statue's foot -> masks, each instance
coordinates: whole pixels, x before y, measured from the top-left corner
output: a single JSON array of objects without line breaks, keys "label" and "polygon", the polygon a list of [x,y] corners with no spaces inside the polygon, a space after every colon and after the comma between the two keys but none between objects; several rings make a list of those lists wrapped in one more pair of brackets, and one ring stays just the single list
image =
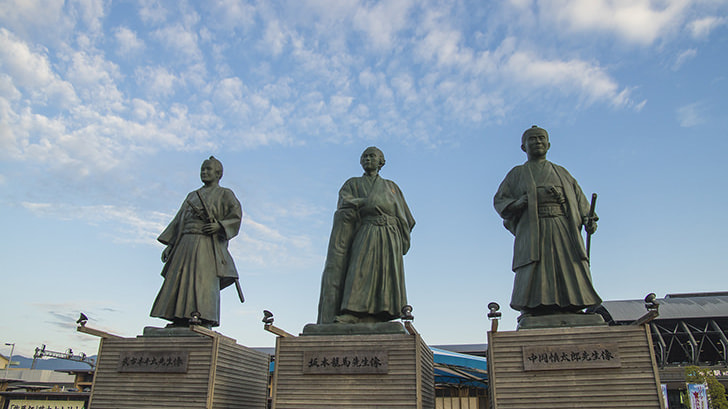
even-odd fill
[{"label": "statue's foot", "polygon": [[336,316],[334,322],[337,323],[351,324],[358,323],[360,322],[360,318],[351,314],[344,314]]},{"label": "statue's foot", "polygon": [[371,323],[386,322],[387,320],[382,319],[378,319],[377,317],[370,315],[365,315],[367,316],[360,317],[359,320],[360,323]]}]

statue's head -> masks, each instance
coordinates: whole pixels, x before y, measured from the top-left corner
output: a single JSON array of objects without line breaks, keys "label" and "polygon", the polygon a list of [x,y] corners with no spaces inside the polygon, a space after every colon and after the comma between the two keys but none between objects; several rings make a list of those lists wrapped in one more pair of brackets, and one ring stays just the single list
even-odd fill
[{"label": "statue's head", "polygon": [[374,160],[373,166],[376,166],[376,170],[380,170],[385,164],[385,160],[383,152],[376,147],[372,146],[365,149],[360,158],[360,163],[365,170],[368,170],[367,165],[369,158],[375,159]]},{"label": "statue's head", "polygon": [[522,135],[522,140],[521,149],[526,152],[529,158],[536,157],[545,157],[546,153],[550,147],[549,136],[546,130],[535,125],[525,131]]},{"label": "statue's head", "polygon": [[205,182],[205,177],[203,174],[206,169],[211,169],[213,173],[213,177],[218,181],[222,178],[223,172],[223,167],[221,162],[213,156],[210,156],[209,159],[204,160],[201,166],[201,177]]}]

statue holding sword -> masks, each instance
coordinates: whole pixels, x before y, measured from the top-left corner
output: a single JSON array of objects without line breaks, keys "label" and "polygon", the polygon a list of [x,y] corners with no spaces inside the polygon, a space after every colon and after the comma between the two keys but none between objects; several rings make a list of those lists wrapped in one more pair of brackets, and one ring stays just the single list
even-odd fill
[{"label": "statue holding sword", "polygon": [[236,268],[228,249],[228,241],[238,234],[242,219],[242,207],[232,191],[219,185],[223,170],[221,162],[212,156],[201,165],[200,176],[203,183],[202,187],[188,194],[176,216],[157,239],[166,246],[162,254],[164,282],[153,304],[150,316],[165,319],[172,322],[167,326],[187,326],[191,324],[202,325],[210,328],[220,325],[220,290],[234,284],[242,303],[244,299]]},{"label": "statue holding sword", "polygon": [[[589,263],[589,250],[592,234],[596,231],[598,218],[595,213],[596,193],[590,203],[577,182],[566,169],[547,160],[546,155],[551,145],[547,131],[534,125],[523,133],[521,147],[528,159],[524,164],[514,167],[505,177],[494,198],[495,209],[504,220],[504,225],[515,237],[512,270],[516,272],[510,306],[514,309],[520,311],[519,328],[523,328],[523,322],[547,322],[556,326],[570,326],[565,322],[593,322],[588,318],[567,316],[580,313],[586,307],[599,305],[602,301],[593,286]],[[547,320],[529,318],[546,316],[560,314],[558,319]],[[587,245],[585,246],[581,233],[582,226],[587,231]]]}]

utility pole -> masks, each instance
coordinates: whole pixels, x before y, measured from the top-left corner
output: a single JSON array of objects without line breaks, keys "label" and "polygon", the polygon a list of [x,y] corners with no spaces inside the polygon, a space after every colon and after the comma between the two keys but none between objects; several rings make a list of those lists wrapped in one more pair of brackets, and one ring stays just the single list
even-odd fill
[{"label": "utility pole", "polygon": [[5,343],[6,346],[11,346],[11,350],[8,362],[5,369],[5,379],[9,378],[8,377],[8,374],[9,368],[12,363],[12,355],[13,357],[15,343]]}]

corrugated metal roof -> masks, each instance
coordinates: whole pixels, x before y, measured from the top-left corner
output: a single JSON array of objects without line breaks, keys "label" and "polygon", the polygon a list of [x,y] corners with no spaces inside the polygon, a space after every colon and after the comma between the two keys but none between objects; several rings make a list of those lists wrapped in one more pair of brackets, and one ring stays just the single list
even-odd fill
[{"label": "corrugated metal roof", "polygon": [[[728,317],[728,295],[722,296],[707,295],[703,296],[697,294],[694,296],[673,296],[655,300],[660,304],[658,320],[665,319],[716,318]],[[647,312],[645,308],[643,300],[623,300],[621,301],[603,301],[602,306],[609,314],[615,322],[630,322],[635,320],[642,316]]]}]

